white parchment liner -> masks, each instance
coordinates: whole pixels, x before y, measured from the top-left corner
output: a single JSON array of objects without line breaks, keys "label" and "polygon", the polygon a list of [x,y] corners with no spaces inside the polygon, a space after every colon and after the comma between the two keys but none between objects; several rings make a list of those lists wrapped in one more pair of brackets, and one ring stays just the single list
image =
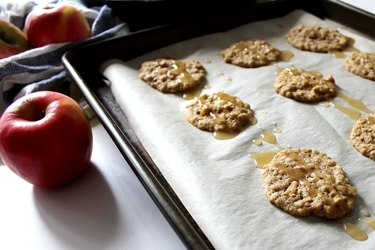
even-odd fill
[{"label": "white parchment liner", "polygon": [[[125,62],[114,59],[102,64],[102,72],[111,82],[111,89],[118,103],[124,111],[137,135],[167,180],[206,235],[217,249],[369,249],[375,245],[375,234],[367,225],[358,222],[361,209],[366,209],[375,214],[375,165],[373,161],[361,155],[349,144],[348,139],[354,121],[333,107],[327,108],[320,104],[304,104],[280,96],[272,90],[277,67],[297,66],[309,70],[319,71],[325,76],[332,73],[341,92],[349,96],[360,100],[371,109],[375,111],[375,83],[347,72],[344,67],[344,59],[335,58],[333,55],[299,51],[290,45],[283,39],[288,30],[298,24],[319,25],[332,28],[332,23],[317,18],[305,12],[297,10],[282,18],[251,23],[226,32],[208,35],[178,43]],[[276,135],[279,144],[285,147],[309,147],[325,152],[342,166],[348,177],[358,190],[356,209],[352,214],[342,220],[355,223],[369,234],[369,239],[362,242],[353,239],[345,233],[340,223],[314,217],[302,218],[293,217],[270,204],[265,196],[261,169],[256,168],[249,154],[256,152],[277,149],[274,145],[265,143],[261,146],[252,145],[252,140],[260,137],[262,130],[272,131],[275,123],[283,132]],[[175,58],[187,58],[199,60],[207,70],[207,84],[212,88],[204,89],[202,93],[211,93],[223,91],[239,97],[252,106],[259,124],[250,127],[232,140],[216,140],[211,133],[199,130],[185,120],[183,111],[188,102],[179,95],[171,94],[163,94],[150,87],[139,79],[138,70],[141,62],[163,56]],[[258,38],[266,40],[278,49],[292,51],[295,55],[290,61],[253,69],[246,69],[224,63],[219,52],[235,42],[251,38]],[[375,43],[344,28],[340,28],[341,32],[355,39],[355,47],[363,51],[374,51]],[[335,102],[348,106],[340,98],[334,98]]]}]

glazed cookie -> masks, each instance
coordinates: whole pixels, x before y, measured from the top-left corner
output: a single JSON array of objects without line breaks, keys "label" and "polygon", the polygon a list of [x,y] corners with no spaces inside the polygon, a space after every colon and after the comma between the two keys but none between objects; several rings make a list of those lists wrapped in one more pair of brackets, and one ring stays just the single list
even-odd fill
[{"label": "glazed cookie", "polygon": [[193,88],[202,82],[205,78],[206,72],[204,68],[198,61],[194,60],[182,60],[164,59],[158,59],[144,62],[141,66],[139,70],[139,77],[145,82],[154,88],[164,93],[169,93],[182,92]]},{"label": "glazed cookie", "polygon": [[291,29],[286,36],[286,40],[293,46],[301,50],[316,52],[326,53],[330,51],[341,51],[350,45],[350,39],[336,30],[322,27],[318,26],[308,26],[298,25]]},{"label": "glazed cookie", "polygon": [[352,52],[347,58],[346,56],[345,65],[346,69],[350,72],[357,75],[371,80],[375,80],[375,53],[359,52]]},{"label": "glazed cookie", "polygon": [[313,214],[319,217],[325,217],[329,219],[336,219],[341,218],[353,210],[355,205],[356,192],[356,188],[351,185],[345,175],[341,166],[324,153],[316,150],[305,148],[296,148],[294,149],[285,149],[276,154],[270,163],[265,165],[263,175],[265,187],[265,193],[270,202],[292,215],[304,217]]},{"label": "glazed cookie", "polygon": [[366,116],[356,121],[351,132],[350,139],[350,143],[363,155],[375,161],[375,113]]},{"label": "glazed cookie", "polygon": [[253,113],[249,105],[245,103],[237,97],[221,92],[210,95],[206,94],[199,97],[185,107],[185,116],[188,122],[189,122],[199,129],[211,131],[211,132],[218,131],[229,133],[236,133],[241,131],[241,129],[251,123],[254,118]]},{"label": "glazed cookie", "polygon": [[329,75],[325,80],[319,72],[308,71],[298,68],[292,67],[283,69],[279,73],[274,84],[274,88],[277,93],[288,98],[303,102],[316,102],[328,99],[335,96],[336,92],[336,87],[334,79],[332,75]]},{"label": "glazed cookie", "polygon": [[256,67],[267,65],[278,60],[281,56],[281,52],[277,49],[273,47],[268,43],[266,41],[253,39],[254,40],[247,40],[236,43],[221,52],[225,62],[231,64],[247,68],[251,68]]}]

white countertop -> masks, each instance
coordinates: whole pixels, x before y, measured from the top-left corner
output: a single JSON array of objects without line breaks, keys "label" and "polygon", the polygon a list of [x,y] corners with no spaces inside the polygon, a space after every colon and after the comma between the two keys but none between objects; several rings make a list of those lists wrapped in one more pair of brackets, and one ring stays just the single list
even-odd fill
[{"label": "white countertop", "polygon": [[92,122],[93,137],[94,139],[92,161],[94,166],[80,178],[71,184],[63,188],[55,190],[45,190],[34,187],[20,178],[0,161],[0,249],[133,249],[154,249],[173,250],[184,249],[184,246],[138,180],[101,124],[95,118]]},{"label": "white countertop", "polygon": [[375,14],[375,1],[373,0],[339,0],[348,4],[364,10],[372,14]]}]

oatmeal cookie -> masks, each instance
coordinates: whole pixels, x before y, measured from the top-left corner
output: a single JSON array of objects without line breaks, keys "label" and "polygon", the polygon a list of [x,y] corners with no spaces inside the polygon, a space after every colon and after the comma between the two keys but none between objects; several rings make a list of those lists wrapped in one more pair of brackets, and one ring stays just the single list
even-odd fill
[{"label": "oatmeal cookie", "polygon": [[268,43],[263,40],[252,39],[254,40],[249,40],[241,41],[232,45],[228,48],[222,51],[222,55],[225,62],[231,64],[247,68],[251,68],[256,67],[267,65],[272,62],[278,61],[281,56],[281,52],[277,49],[273,47]]},{"label": "oatmeal cookie", "polygon": [[354,209],[356,193],[356,188],[350,184],[343,171],[342,167],[339,165],[325,153],[316,150],[305,148],[296,148],[294,149],[285,149],[276,154],[270,163],[265,165],[263,175],[265,187],[265,193],[270,202],[292,215],[304,217],[313,214],[319,217],[325,217],[329,219],[336,219],[341,218]]},{"label": "oatmeal cookie", "polygon": [[375,113],[366,116],[356,121],[351,132],[350,139],[350,143],[363,155],[375,161]]},{"label": "oatmeal cookie", "polygon": [[308,26],[298,25],[291,29],[286,36],[286,40],[293,46],[301,50],[316,52],[326,53],[332,51],[342,51],[350,45],[350,38],[345,36],[335,29],[331,29],[318,26]]},{"label": "oatmeal cookie", "polygon": [[141,66],[139,70],[139,77],[145,82],[154,88],[164,93],[169,93],[182,92],[193,88],[199,84],[204,81],[206,73],[205,69],[198,61],[194,60],[177,60],[160,58],[162,59],[158,59],[144,62]]},{"label": "oatmeal cookie", "polygon": [[372,80],[375,80],[375,53],[359,52],[352,52],[345,60],[345,66],[348,71],[359,76]]},{"label": "oatmeal cookie", "polygon": [[229,133],[236,133],[241,131],[243,127],[248,126],[254,118],[253,113],[249,105],[245,103],[237,97],[221,92],[209,95],[207,94],[202,95],[186,106],[185,111],[185,116],[188,122],[189,122],[199,129],[211,131],[211,132],[218,131]]},{"label": "oatmeal cookie", "polygon": [[288,98],[303,102],[316,102],[326,100],[336,95],[336,87],[334,79],[332,75],[329,75],[325,80],[319,72],[308,71],[298,68],[292,67],[283,69],[279,73],[274,84],[274,88],[277,93]]}]

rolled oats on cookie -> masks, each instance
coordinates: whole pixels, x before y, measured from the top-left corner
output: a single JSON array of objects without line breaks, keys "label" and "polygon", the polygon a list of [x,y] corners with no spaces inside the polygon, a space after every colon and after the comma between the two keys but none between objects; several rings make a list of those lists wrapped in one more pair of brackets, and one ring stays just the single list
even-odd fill
[{"label": "rolled oats on cookie", "polygon": [[350,72],[359,76],[375,81],[375,53],[362,52],[358,52],[354,51],[350,55],[346,57],[345,62],[345,68]]},{"label": "rolled oats on cookie", "polygon": [[330,219],[337,219],[341,218],[353,210],[355,205],[356,192],[356,188],[350,184],[341,166],[339,165],[325,153],[315,150],[307,148],[297,148],[293,149],[285,149],[276,154],[270,163],[265,165],[263,175],[266,196],[270,202],[291,215],[305,217],[311,214]]},{"label": "rolled oats on cookie", "polygon": [[247,68],[251,68],[256,67],[267,65],[271,63],[279,60],[281,56],[281,52],[277,49],[271,46],[270,44],[263,40],[255,39],[247,40],[241,41],[232,45],[228,48],[222,51],[222,55],[225,62],[231,64]]},{"label": "rolled oats on cookie", "polygon": [[357,120],[352,129],[350,136],[350,143],[363,155],[375,161],[375,114],[370,114],[358,120]]},{"label": "rolled oats on cookie", "polygon": [[312,26],[297,25],[288,32],[286,38],[287,42],[296,48],[302,50],[316,52],[327,53],[331,51],[342,51],[350,45],[350,38],[345,36],[335,29],[332,29],[319,26],[316,25]]},{"label": "rolled oats on cookie", "polygon": [[152,87],[164,93],[169,93],[182,92],[191,89],[195,87],[199,84],[204,81],[206,74],[204,67],[196,60],[177,60],[160,58],[155,60],[147,61],[142,64],[139,70],[139,76],[141,79]]},{"label": "rolled oats on cookie", "polygon": [[218,131],[229,133],[238,133],[246,126],[252,122],[254,118],[254,114],[249,105],[245,103],[237,97],[221,92],[209,95],[205,94],[197,98],[185,107],[185,116],[188,122],[189,122],[199,129],[205,130],[213,132]]},{"label": "rolled oats on cookie", "polygon": [[307,71],[303,69],[294,67],[292,67],[283,69],[279,72],[274,84],[274,88],[277,93],[285,97],[293,99],[297,101],[306,102],[316,102],[326,100],[335,96],[336,94],[336,88],[335,81],[332,75],[330,75],[324,79],[322,75],[318,72],[311,71]]}]

